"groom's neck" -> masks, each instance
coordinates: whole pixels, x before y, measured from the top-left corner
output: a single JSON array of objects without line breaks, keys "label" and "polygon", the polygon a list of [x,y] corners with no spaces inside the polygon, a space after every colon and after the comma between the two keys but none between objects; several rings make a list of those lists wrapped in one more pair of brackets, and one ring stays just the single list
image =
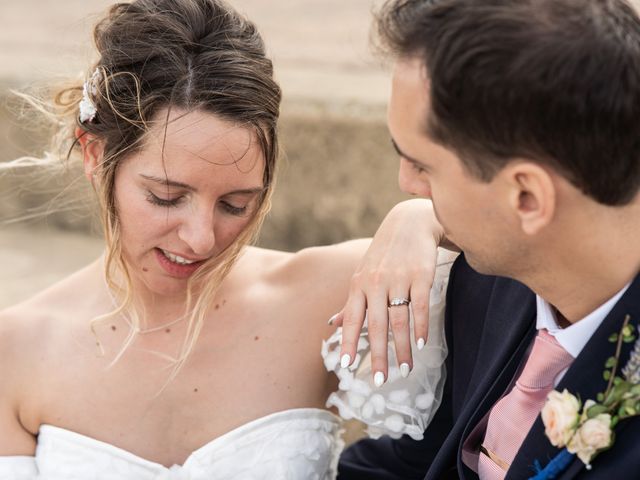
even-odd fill
[{"label": "groom's neck", "polygon": [[595,215],[585,215],[557,232],[556,241],[541,247],[539,258],[541,268],[532,269],[530,277],[521,280],[539,295],[556,308],[561,317],[569,323],[575,323],[585,317],[614,296],[636,277],[640,272],[640,195],[632,204],[622,207],[601,207],[602,211]]}]

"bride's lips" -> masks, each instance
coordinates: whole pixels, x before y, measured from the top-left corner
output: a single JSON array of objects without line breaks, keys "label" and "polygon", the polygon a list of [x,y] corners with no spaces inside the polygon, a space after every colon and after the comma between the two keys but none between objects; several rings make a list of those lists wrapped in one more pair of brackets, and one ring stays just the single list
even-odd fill
[{"label": "bride's lips", "polygon": [[191,276],[206,260],[197,261],[193,263],[184,265],[179,264],[170,260],[167,257],[160,248],[154,248],[157,260],[160,265],[170,276],[178,278],[187,278]]}]

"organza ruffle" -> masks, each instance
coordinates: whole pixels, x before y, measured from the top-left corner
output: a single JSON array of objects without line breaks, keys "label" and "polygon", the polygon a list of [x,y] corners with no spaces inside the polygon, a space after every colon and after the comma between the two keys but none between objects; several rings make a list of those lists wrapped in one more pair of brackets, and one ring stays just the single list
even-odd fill
[{"label": "organza ruffle", "polygon": [[[401,376],[390,332],[388,339],[388,357],[389,367],[387,380],[380,388],[374,387],[366,322],[359,339],[356,358],[350,367],[345,369],[340,367],[340,347],[343,332],[340,327],[322,346],[322,356],[327,370],[335,372],[339,379],[339,389],[328,397],[327,406],[337,408],[341,417],[345,419],[356,419],[367,425],[367,434],[373,438],[386,434],[394,438],[407,434],[417,441],[423,438],[423,433],[440,405],[446,373],[444,363],[447,353],[444,331],[444,317],[446,293],[450,271],[457,254],[440,248],[438,253],[435,277],[430,296],[429,331],[427,343],[422,350],[415,349],[415,338],[411,327],[414,368],[406,379]],[[413,319],[411,314],[410,320],[413,326]]]}]

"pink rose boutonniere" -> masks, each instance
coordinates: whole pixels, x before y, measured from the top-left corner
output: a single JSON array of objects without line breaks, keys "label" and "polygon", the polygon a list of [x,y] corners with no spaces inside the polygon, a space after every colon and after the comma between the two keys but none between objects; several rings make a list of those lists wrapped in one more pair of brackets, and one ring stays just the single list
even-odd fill
[{"label": "pink rose boutonniere", "polygon": [[[613,430],[619,421],[640,414],[640,342],[629,323],[631,317],[627,314],[620,332],[610,336],[609,341],[616,344],[615,355],[606,360],[603,378],[609,382],[605,392],[599,393],[596,400],[589,399],[584,402],[566,390],[561,393],[555,390],[549,393],[541,414],[545,429],[545,433],[551,444],[559,448],[565,448],[543,469],[536,460],[537,474],[531,479],[540,480],[556,478],[572,462],[575,455],[585,464],[587,469],[591,469],[591,462],[598,453],[611,447],[615,438]],[[616,376],[622,344],[636,342],[628,362],[621,372],[623,376]]]},{"label": "pink rose boutonniere", "polygon": [[555,446],[560,448],[565,447],[572,437],[580,417],[580,401],[566,390],[561,393],[555,390],[549,393],[545,404],[541,413],[545,428],[545,432],[551,443]]}]

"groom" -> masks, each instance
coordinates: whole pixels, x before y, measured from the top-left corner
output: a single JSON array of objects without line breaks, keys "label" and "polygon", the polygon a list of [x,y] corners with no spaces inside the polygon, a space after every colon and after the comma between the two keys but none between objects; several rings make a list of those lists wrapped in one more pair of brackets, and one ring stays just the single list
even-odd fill
[{"label": "groom", "polygon": [[[396,0],[388,3],[379,20],[379,34],[396,60],[388,118],[390,132],[400,159],[399,183],[404,191],[431,199],[448,238],[464,251],[452,269],[448,293],[446,323],[449,357],[442,405],[419,443],[408,438],[360,441],[341,456],[340,479],[526,479],[561,452],[551,443],[539,414],[550,389],[570,392],[583,402],[606,390],[605,363],[614,355],[618,344],[609,340],[627,322],[627,343],[620,342],[618,374],[629,358],[640,317],[640,20],[630,3],[620,0]],[[613,444],[586,463],[575,457],[562,467],[558,478],[620,479],[640,478],[640,418],[632,416],[615,424]],[[606,437],[608,427],[582,438],[585,445]]]}]

